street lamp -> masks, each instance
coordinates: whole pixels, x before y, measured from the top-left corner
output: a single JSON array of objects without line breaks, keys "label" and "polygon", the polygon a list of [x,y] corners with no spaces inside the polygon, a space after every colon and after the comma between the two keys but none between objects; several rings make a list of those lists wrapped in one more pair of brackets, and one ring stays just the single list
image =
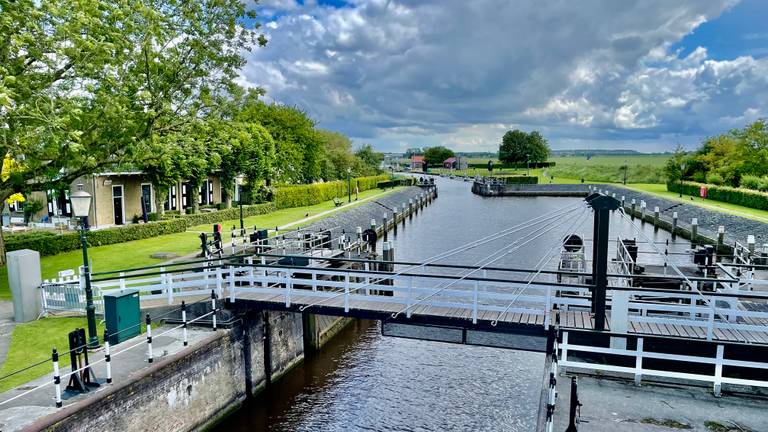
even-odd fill
[{"label": "street lamp", "polygon": [[237,188],[238,196],[239,211],[240,227],[241,235],[244,235],[244,230],[243,207],[243,193],[241,185],[236,184],[235,187]]},{"label": "street lamp", "polygon": [[683,179],[684,175],[685,163],[681,163],[680,168],[680,184],[679,197],[682,198],[683,196]]},{"label": "street lamp", "polygon": [[99,341],[97,333],[95,314],[95,307],[93,301],[93,293],[91,285],[90,271],[87,250],[87,235],[88,225],[87,220],[90,210],[92,195],[83,190],[83,184],[77,184],[77,190],[70,197],[72,209],[74,216],[80,218],[81,222],[80,238],[83,254],[83,275],[85,284],[86,302],[86,308],[88,328],[88,348],[93,349],[99,347]]},{"label": "street lamp", "polygon": [[526,176],[530,175],[529,174],[530,164],[530,155],[526,154]]},{"label": "street lamp", "polygon": [[624,167],[624,173],[623,184],[626,185],[627,179],[628,162],[625,159],[623,169]]},{"label": "street lamp", "polygon": [[351,168],[347,168],[348,188],[348,203],[351,203],[351,172],[352,172]]}]

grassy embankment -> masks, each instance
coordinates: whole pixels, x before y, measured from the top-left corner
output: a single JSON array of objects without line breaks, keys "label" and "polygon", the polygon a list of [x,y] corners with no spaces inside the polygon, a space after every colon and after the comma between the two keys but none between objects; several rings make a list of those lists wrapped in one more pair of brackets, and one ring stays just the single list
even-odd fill
[{"label": "grassy embankment", "polygon": [[[122,269],[157,264],[162,261],[149,257],[155,252],[173,252],[181,256],[195,253],[199,248],[198,232],[211,231],[211,227],[206,225],[189,228],[187,232],[111,245],[89,248],[89,252],[95,272]],[[65,351],[67,346],[67,333],[75,328],[87,326],[83,317],[69,317],[67,318],[46,318],[16,326],[12,335],[7,356],[0,370],[0,377],[23,368],[31,364],[50,358],[52,348],[56,347],[61,351]],[[281,227],[303,219],[308,213],[310,217],[331,210],[344,210],[359,204],[354,202],[349,206],[336,208],[332,200],[315,205],[284,209],[268,214],[249,217],[243,220],[246,227],[258,226],[273,229],[277,226]],[[82,262],[81,251],[73,251],[52,256],[41,258],[42,278],[54,278],[59,270],[78,267]],[[0,391],[4,391],[51,372],[51,362],[45,362],[39,366],[0,381]],[[10,295],[7,278],[7,271],[4,266],[0,271],[0,298],[10,300]],[[360,193],[359,199],[381,197],[401,188],[386,190],[371,190]],[[223,239],[226,243],[230,238],[230,229],[233,224],[239,227],[239,220],[223,221],[224,230]],[[309,224],[325,217],[330,217],[333,213],[305,222]],[[101,322],[99,334],[104,331]],[[298,228],[299,224],[290,228]]]}]

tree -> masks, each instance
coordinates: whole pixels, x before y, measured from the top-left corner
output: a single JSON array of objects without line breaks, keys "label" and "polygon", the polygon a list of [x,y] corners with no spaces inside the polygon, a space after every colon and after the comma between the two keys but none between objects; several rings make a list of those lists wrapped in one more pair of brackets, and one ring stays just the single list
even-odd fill
[{"label": "tree", "polygon": [[516,129],[508,131],[504,134],[499,150],[499,158],[502,162],[511,163],[544,162],[549,158],[550,153],[550,149],[546,140],[538,131],[527,133]]},{"label": "tree", "polygon": [[[85,2],[76,0],[0,0],[0,129],[0,153],[17,161],[20,168],[0,184],[0,201],[17,192],[67,186],[75,179],[102,169],[139,164],[167,141],[156,138],[182,133],[190,122],[216,109],[216,98],[231,91],[234,79],[243,63],[242,52],[255,44],[264,44],[267,40],[241,25],[243,17],[252,16],[239,0],[192,2],[181,0],[94,0]],[[4,246],[0,235],[0,260],[4,261]]]},{"label": "tree", "polygon": [[364,175],[373,174],[379,172],[379,167],[384,158],[383,154],[375,151],[370,144],[365,144],[356,150],[355,155],[359,160],[360,164],[358,167],[358,172],[355,174]]},{"label": "tree", "polygon": [[325,130],[320,130],[318,133],[322,140],[324,150],[323,171],[323,178],[326,180],[345,179],[347,175],[347,170],[355,167],[356,160],[352,150],[352,141],[345,135],[337,132]]},{"label": "tree", "polygon": [[431,165],[437,165],[442,166],[442,163],[447,159],[455,155],[453,151],[443,146],[437,146],[435,147],[430,147],[425,149],[424,156],[426,162]]},{"label": "tree", "polygon": [[416,155],[420,155],[424,154],[424,151],[420,148],[410,148],[405,152],[404,157],[409,159],[413,156]]}]

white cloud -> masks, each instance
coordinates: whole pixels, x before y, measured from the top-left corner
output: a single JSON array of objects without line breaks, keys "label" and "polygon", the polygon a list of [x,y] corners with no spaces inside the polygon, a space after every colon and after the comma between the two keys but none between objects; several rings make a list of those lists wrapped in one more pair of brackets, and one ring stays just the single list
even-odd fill
[{"label": "white cloud", "polygon": [[706,20],[715,18],[734,2],[727,0],[706,2],[651,0],[633,3],[592,1],[515,3],[498,0],[455,1],[375,0],[338,8],[286,1],[270,1],[266,9],[283,11],[263,27],[271,43],[265,48],[249,53],[242,81],[266,87],[270,98],[306,109],[324,127],[336,129],[385,149],[397,150],[403,146],[451,143],[464,150],[493,149],[507,126],[539,128],[557,148],[595,140],[605,146],[645,144],[672,147],[671,137],[700,137],[768,112],[768,63],[748,56],[725,61],[710,58],[705,48],[698,49],[681,58],[670,47]]}]

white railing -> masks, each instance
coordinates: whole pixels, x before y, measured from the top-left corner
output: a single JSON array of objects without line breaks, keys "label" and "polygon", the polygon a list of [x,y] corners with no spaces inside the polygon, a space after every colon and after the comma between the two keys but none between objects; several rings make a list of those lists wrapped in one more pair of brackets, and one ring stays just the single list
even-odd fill
[{"label": "white railing", "polygon": [[[517,313],[544,317],[544,326],[548,328],[554,306],[561,311],[586,311],[591,307],[589,290],[584,287],[555,285],[546,281],[522,282],[506,282],[488,278],[432,275],[425,273],[416,275],[398,274],[365,270],[265,265],[262,258],[247,257],[245,264],[218,265],[190,270],[166,271],[162,268],[145,275],[123,276],[112,280],[93,282],[96,309],[101,312],[103,295],[125,289],[134,289],[140,292],[142,300],[166,300],[170,305],[179,297],[209,295],[213,289],[219,297],[228,297],[233,301],[248,293],[261,293],[281,296],[286,305],[291,306],[292,298],[299,295],[313,300],[312,304],[323,304],[336,299],[342,300],[346,312],[355,301],[365,301],[368,305],[381,303],[401,305],[400,312],[409,317],[417,306],[460,308],[474,323],[484,312],[492,312],[494,317],[504,313],[508,316]],[[623,300],[613,304],[614,291],[609,288],[608,297],[609,315],[625,316],[630,331],[650,325],[679,325],[707,340],[718,339],[718,331],[733,330],[768,333],[768,312],[740,308],[739,291],[722,290],[719,295],[695,291],[665,292],[649,289],[621,289]],[[76,279],[64,285],[49,284],[42,287],[44,311],[71,310],[84,311],[84,294]]]},{"label": "white railing", "polygon": [[[635,350],[628,349],[612,348],[573,344],[569,343],[569,333],[565,330],[562,334],[562,342],[559,346],[560,350],[560,366],[563,371],[567,367],[596,371],[628,374],[634,377],[635,383],[639,385],[644,377],[667,378],[712,383],[714,394],[719,395],[723,384],[728,384],[744,386],[768,387],[768,381],[756,380],[723,376],[723,368],[728,366],[751,369],[768,370],[768,363],[730,359],[726,357],[725,346],[719,343],[716,347],[716,355],[712,357],[685,355],[656,352],[644,350],[642,337],[638,337]],[[714,373],[710,375],[694,373],[650,369],[644,366],[644,359],[656,359],[689,364],[700,364],[714,366]],[[569,359],[574,352],[616,355],[635,359],[635,367],[588,362]]]}]

